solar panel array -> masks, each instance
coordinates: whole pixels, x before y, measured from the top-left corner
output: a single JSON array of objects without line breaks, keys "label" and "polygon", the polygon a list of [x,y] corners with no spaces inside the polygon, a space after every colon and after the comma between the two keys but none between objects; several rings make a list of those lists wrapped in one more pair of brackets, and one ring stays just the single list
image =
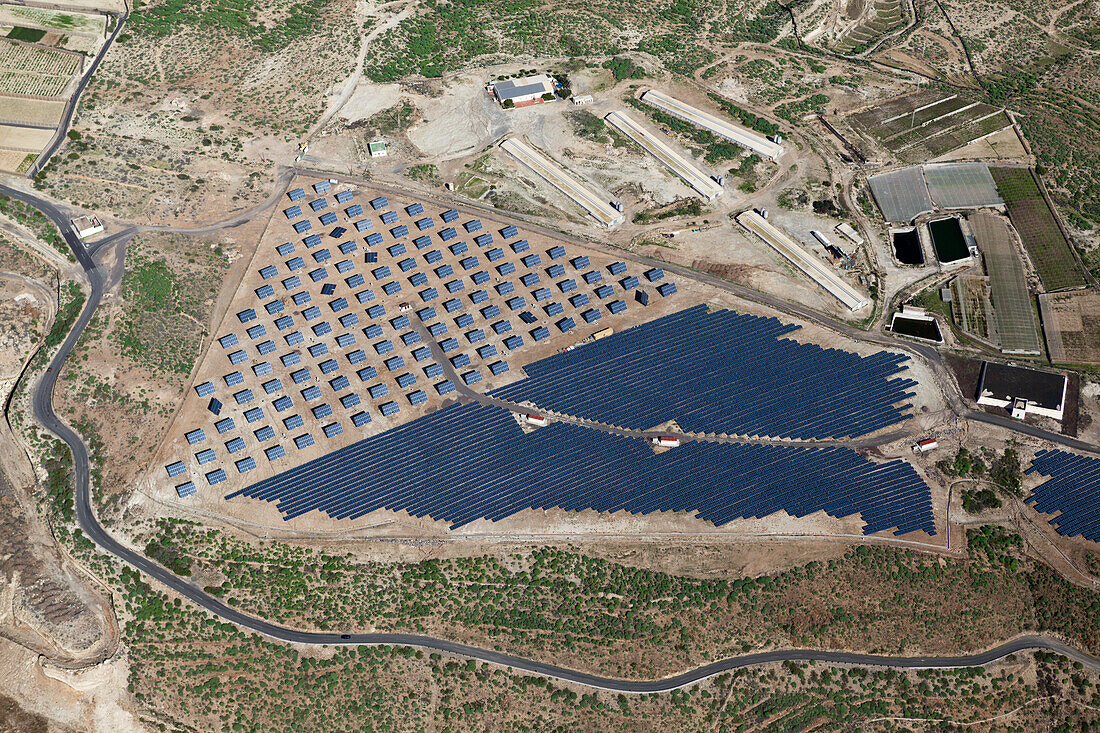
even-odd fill
[{"label": "solar panel array", "polygon": [[1036,472],[1051,479],[1037,487],[1026,501],[1034,505],[1038,511],[1048,514],[1060,513],[1049,521],[1058,533],[1066,537],[1081,536],[1093,542],[1100,541],[1100,458],[1087,457],[1061,451],[1044,449],[1039,451],[1027,473]]},{"label": "solar panel array", "polygon": [[[384,195],[357,202],[359,191],[350,188],[332,193],[328,181],[287,192],[292,202],[276,218],[255,259],[203,367],[210,374],[195,388],[197,396],[210,399],[205,425],[187,425],[189,455],[181,457],[185,476],[193,469],[210,484],[244,472],[275,461],[294,461],[299,450],[337,438],[352,428],[384,428],[435,409],[454,389],[417,330],[420,323],[427,325],[449,359],[462,361],[460,377],[468,386],[512,378],[512,354],[584,324],[590,329],[569,342],[589,336],[606,313],[623,312],[615,295],[646,289],[662,297],[675,293],[674,284],[661,277],[642,283],[636,274],[608,283],[603,276],[627,271],[627,264],[593,265],[587,255],[568,258],[564,246],[532,247],[515,224],[492,228],[453,209],[428,211],[422,202],[391,202]],[[546,291],[538,303],[534,291]]]},{"label": "solar panel array", "polygon": [[867,357],[783,338],[799,328],[778,320],[698,306],[625,330],[580,349],[555,355],[524,367],[530,378],[495,390],[492,395],[515,402],[530,401],[542,409],[623,427],[644,431],[674,418],[684,431],[798,439],[838,439],[864,435],[907,419],[913,379],[895,377],[906,369],[907,356],[882,351]]},{"label": "solar panel array", "polygon": [[718,526],[740,518],[759,518],[782,510],[798,517],[821,511],[838,518],[862,513],[865,534],[894,529],[896,534],[920,530],[935,535],[929,488],[909,464],[899,460],[874,464],[849,449],[693,442],[657,455],[642,441],[560,422],[525,434],[510,412],[486,405],[455,405],[340,450],[229,495],[274,501],[286,520],[319,509],[334,519],[354,519],[381,508],[450,523],[454,529],[481,518],[496,521],[526,509],[592,510],[646,515],[663,511],[692,512]]}]

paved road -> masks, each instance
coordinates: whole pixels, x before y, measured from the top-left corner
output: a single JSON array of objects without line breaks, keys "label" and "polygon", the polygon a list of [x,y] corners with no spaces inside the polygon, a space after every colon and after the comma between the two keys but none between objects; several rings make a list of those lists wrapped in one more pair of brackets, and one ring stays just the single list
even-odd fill
[{"label": "paved road", "polygon": [[1013,653],[1039,649],[1064,655],[1093,669],[1100,669],[1100,659],[1053,639],[1039,636],[1018,637],[982,653],[948,657],[900,657],[802,649],[773,650],[727,658],[660,680],[638,681],[603,677],[430,636],[398,633],[367,633],[307,632],[281,626],[244,614],[116,540],[96,519],[91,501],[88,452],[79,435],[58,418],[51,403],[58,373],[103,299],[104,276],[65,221],[51,216],[52,207],[36,200],[35,204],[58,224],[86,274],[91,288],[87,304],[34,391],[32,403],[36,418],[69,446],[73,457],[77,522],[86,536],[104,550],[220,618],[269,637],[291,643],[340,645],[381,644],[408,646],[457,655],[526,672],[606,690],[635,693],[661,692],[677,689],[721,673],[743,667],[783,661],[806,661],[903,668],[953,668],[985,665]]}]

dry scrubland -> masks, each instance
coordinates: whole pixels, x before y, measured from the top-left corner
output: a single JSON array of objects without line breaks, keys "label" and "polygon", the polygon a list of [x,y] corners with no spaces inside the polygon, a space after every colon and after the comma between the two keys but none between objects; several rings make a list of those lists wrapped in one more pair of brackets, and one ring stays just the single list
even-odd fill
[{"label": "dry scrubland", "polygon": [[93,491],[102,512],[117,506],[130,496],[128,488],[150,457],[174,409],[205,339],[209,338],[207,327],[222,283],[237,252],[236,242],[165,235],[144,235],[129,242],[126,273],[118,297],[106,301],[97,312],[62,373],[57,410],[79,429],[90,447],[93,464]]},{"label": "dry scrubland", "polygon": [[[366,565],[328,554],[276,544],[250,545],[190,524],[163,522],[147,535],[145,551],[200,584],[213,584],[208,557],[224,555],[233,580],[209,587],[236,605],[271,609],[312,607],[333,626],[349,620],[349,606],[371,606],[381,627],[400,626],[407,617],[445,625],[448,637],[473,633],[491,647],[522,650],[569,666],[650,678],[725,654],[768,645],[790,643],[895,650],[899,643],[938,651],[978,648],[1020,629],[1050,629],[1092,649],[1097,644],[1096,595],[1069,585],[1021,552],[1020,537],[989,527],[970,532],[971,560],[943,560],[892,549],[853,548],[840,556],[757,578],[728,575],[701,580],[630,567],[565,550],[537,549],[502,555],[396,565]],[[904,673],[791,663],[727,674],[671,694],[628,696],[597,692],[404,648],[372,647],[304,649],[271,642],[220,623],[153,589],[128,569],[121,570],[77,538],[77,554],[119,590],[135,705],[141,719],[208,728],[283,730],[418,730],[426,726],[523,730],[800,730],[857,723],[860,730],[890,730],[884,716],[947,718],[958,722],[1002,715],[995,726],[970,728],[1029,731],[1071,720],[1089,723],[1100,700],[1097,677],[1053,657],[1020,655],[985,669]],[[739,638],[727,647],[712,647],[699,622]],[[911,633],[925,624],[949,629],[943,634]],[[902,638],[895,641],[895,620],[902,621]],[[644,646],[628,650],[630,637]],[[239,584],[250,591],[224,591]]]}]

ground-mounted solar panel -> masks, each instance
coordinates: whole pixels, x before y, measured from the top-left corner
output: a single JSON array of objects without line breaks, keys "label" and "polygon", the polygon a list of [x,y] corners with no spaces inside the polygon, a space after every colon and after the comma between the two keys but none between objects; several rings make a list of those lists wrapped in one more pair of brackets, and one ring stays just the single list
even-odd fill
[{"label": "ground-mounted solar panel", "polygon": [[610,297],[614,295],[614,288],[609,285],[601,285],[593,291],[598,298],[603,299]]},{"label": "ground-mounted solar panel", "polygon": [[442,212],[441,217],[444,222],[448,223],[456,221],[459,217],[459,213],[453,209]]},{"label": "ground-mounted solar panel", "polygon": [[206,381],[195,386],[196,393],[200,397],[205,397],[215,393],[215,388],[212,382]]},{"label": "ground-mounted solar panel", "polygon": [[299,276],[295,275],[290,277],[283,280],[282,284],[286,290],[290,290],[295,289],[301,286],[301,280]]},{"label": "ground-mounted solar panel", "polygon": [[414,287],[418,287],[424,285],[428,282],[428,278],[423,272],[417,272],[408,278],[410,283]]},{"label": "ground-mounted solar panel", "polygon": [[534,341],[541,341],[549,338],[550,334],[549,329],[543,326],[538,326],[530,331],[530,335]]},{"label": "ground-mounted solar panel", "polygon": [[233,454],[245,449],[245,443],[242,437],[237,436],[224,443],[229,454]]},{"label": "ground-mounted solar panel", "polygon": [[598,271],[590,271],[582,275],[582,279],[584,280],[586,284],[592,285],[602,281],[602,274]]},{"label": "ground-mounted solar panel", "polygon": [[493,323],[491,327],[497,335],[509,332],[512,330],[512,326],[509,320],[502,320]]},{"label": "ground-mounted solar panel", "polygon": [[464,328],[473,324],[473,316],[468,313],[461,313],[454,319],[456,324],[460,328]]},{"label": "ground-mounted solar panel", "polygon": [[254,400],[254,395],[251,389],[246,388],[235,393],[233,395],[234,400],[240,405],[246,404]]},{"label": "ground-mounted solar panel", "polygon": [[509,224],[499,230],[501,236],[506,239],[510,239],[519,235],[519,231],[515,225]]},{"label": "ground-mounted solar panel", "polygon": [[407,395],[407,398],[411,405],[419,405],[425,403],[427,400],[427,394],[422,390],[415,390]]},{"label": "ground-mounted solar panel", "polygon": [[265,284],[254,290],[256,297],[262,299],[274,296],[275,292],[273,286],[269,284]]},{"label": "ground-mounted solar panel", "polygon": [[284,304],[279,299],[268,303],[264,305],[266,312],[270,315],[274,315],[281,312],[285,309]]},{"label": "ground-mounted solar panel", "polygon": [[380,337],[385,333],[381,325],[372,323],[367,325],[363,330],[364,335],[369,339],[372,339]]},{"label": "ground-mounted solar panel", "polygon": [[305,244],[307,248],[311,248],[320,244],[322,240],[320,234],[312,234],[307,236],[302,239],[303,244]]},{"label": "ground-mounted solar panel", "polygon": [[555,325],[560,331],[564,333],[575,328],[576,324],[574,320],[570,317],[566,317],[557,321]]},{"label": "ground-mounted solar panel", "polygon": [[382,244],[384,240],[381,234],[376,232],[371,232],[373,233],[368,234],[365,240],[368,246],[377,246]]},{"label": "ground-mounted solar panel", "polygon": [[288,346],[296,346],[302,344],[304,341],[304,337],[300,331],[295,331],[285,335],[284,339]]},{"label": "ground-mounted solar panel", "polygon": [[614,314],[618,314],[626,311],[627,307],[626,303],[621,300],[616,300],[608,303],[607,307],[610,313]]},{"label": "ground-mounted solar panel", "polygon": [[580,314],[582,319],[587,323],[591,324],[597,321],[603,316],[599,309],[588,309]]},{"label": "ground-mounted solar panel", "polygon": [[471,385],[476,384],[482,381],[482,375],[480,371],[475,369],[466,372],[461,375],[463,382],[467,385]]},{"label": "ground-mounted solar panel", "polygon": [[581,307],[589,303],[589,296],[585,293],[579,293],[569,298],[570,305],[575,308]]},{"label": "ground-mounted solar panel", "polygon": [[373,222],[369,219],[365,219],[354,222],[355,229],[359,232],[368,231],[373,228]]},{"label": "ground-mounted solar panel", "polygon": [[473,269],[477,267],[479,263],[477,256],[470,256],[463,258],[459,261],[459,265],[465,270]]},{"label": "ground-mounted solar panel", "polygon": [[235,428],[235,422],[232,417],[226,417],[215,422],[215,428],[219,434],[223,434]]},{"label": "ground-mounted solar panel", "polygon": [[312,187],[315,193],[319,194],[328,193],[331,189],[331,182],[327,181],[320,181],[313,184]]},{"label": "ground-mounted solar panel", "polygon": [[344,191],[336,192],[334,198],[339,203],[346,203],[352,200],[352,199],[356,194],[356,192],[352,190],[342,190]]},{"label": "ground-mounted solar panel", "polygon": [[239,340],[236,334],[228,334],[218,339],[219,343],[222,348],[226,348],[237,345],[239,344]]},{"label": "ground-mounted solar panel", "polygon": [[338,245],[338,248],[343,255],[348,255],[356,251],[358,248],[355,242],[350,240],[342,243]]},{"label": "ground-mounted solar panel", "polygon": [[208,484],[212,486],[226,481],[228,477],[224,469],[219,468],[204,474]]},{"label": "ground-mounted solar panel", "polygon": [[388,395],[389,391],[387,384],[376,384],[370,386],[367,390],[369,395],[373,400]]},{"label": "ground-mounted solar panel", "polygon": [[266,335],[266,327],[262,324],[256,324],[246,329],[246,333],[250,339],[256,339]]},{"label": "ground-mounted solar panel", "polygon": [[374,318],[378,318],[384,316],[386,312],[384,305],[380,304],[376,304],[367,308],[365,312],[367,313],[368,317]]},{"label": "ground-mounted solar panel", "polygon": [[510,246],[514,253],[519,253],[529,251],[530,247],[529,243],[525,240],[518,240],[518,241],[511,243]]},{"label": "ground-mounted solar panel", "polygon": [[194,445],[206,440],[206,435],[202,428],[198,428],[193,430],[192,430],[185,433],[185,437],[189,444]]},{"label": "ground-mounted solar panel", "polygon": [[393,401],[389,401],[379,405],[379,411],[384,416],[392,416],[400,411],[399,405]]},{"label": "ground-mounted solar panel", "polygon": [[292,399],[288,396],[284,395],[276,399],[273,404],[277,411],[281,412],[291,408],[293,405]]},{"label": "ground-mounted solar panel", "polygon": [[444,286],[447,291],[452,294],[463,291],[465,287],[463,283],[459,280],[452,280],[445,283]]},{"label": "ground-mounted solar panel", "polygon": [[165,466],[169,477],[174,477],[182,475],[187,472],[186,465],[181,461],[176,461]]},{"label": "ground-mounted solar panel", "polygon": [[396,281],[392,281],[385,283],[382,287],[383,292],[388,295],[394,295],[402,290],[401,284]]},{"label": "ground-mounted solar panel", "polygon": [[249,357],[242,349],[229,353],[228,358],[233,365],[237,365],[248,361]]},{"label": "ground-mounted solar panel", "polygon": [[457,340],[453,338],[447,338],[439,343],[441,349],[446,353],[453,351],[459,348],[460,346]]},{"label": "ground-mounted solar panel", "polygon": [[308,220],[301,220],[294,223],[293,228],[297,234],[302,234],[312,229],[312,223]]},{"label": "ground-mounted solar panel", "polygon": [[219,415],[223,406],[221,401],[216,398],[212,397],[208,404],[208,411],[215,415]]},{"label": "ground-mounted solar panel", "polygon": [[270,425],[265,425],[253,431],[253,432],[258,442],[264,442],[274,438],[275,434],[273,429]]},{"label": "ground-mounted solar panel", "polygon": [[384,366],[390,371],[395,371],[404,367],[404,359],[400,356],[392,356],[383,361]]},{"label": "ground-mounted solar panel", "polygon": [[197,461],[199,465],[205,465],[213,462],[217,459],[214,450],[208,448],[198,451],[195,455]]},{"label": "ground-mounted solar panel", "polygon": [[423,302],[429,302],[437,298],[438,298],[438,291],[434,288],[426,288],[428,289],[421,290],[418,294],[420,298]]},{"label": "ground-mounted solar panel", "polygon": [[433,378],[442,375],[444,371],[442,366],[436,362],[423,367],[423,371],[428,378]]},{"label": "ground-mounted solar panel", "polygon": [[268,461],[274,461],[282,458],[286,456],[285,450],[280,444],[266,448],[264,451],[266,457]]},{"label": "ground-mounted solar panel", "polygon": [[323,197],[312,200],[309,203],[310,208],[315,212],[327,209],[329,205],[327,199]]},{"label": "ground-mounted solar panel", "polygon": [[390,229],[391,236],[395,238],[399,238],[404,237],[408,235],[409,231],[407,226],[403,224],[397,226]]},{"label": "ground-mounted solar panel", "polygon": [[431,349],[425,346],[421,346],[413,350],[411,354],[415,361],[420,362],[425,361],[431,358]]},{"label": "ground-mounted solar panel", "polygon": [[563,305],[558,302],[552,302],[543,307],[543,309],[547,316],[551,317],[562,314],[564,310]]},{"label": "ground-mounted solar panel", "polygon": [[420,342],[421,338],[419,333],[414,331],[410,331],[401,335],[401,339],[403,343],[407,346]]},{"label": "ground-mounted solar panel", "polygon": [[442,323],[435,323],[428,326],[428,331],[432,336],[437,338],[441,336],[446,334],[448,329],[446,325]]},{"label": "ground-mounted solar panel", "polygon": [[[332,212],[325,212],[319,217],[319,221],[325,226],[329,226],[336,223],[338,219],[337,215]],[[334,235],[336,237],[342,236],[343,232],[342,231],[338,234]]]},{"label": "ground-mounted solar panel", "polygon": [[536,253],[532,253],[521,258],[521,263],[526,267],[530,268],[535,267],[541,264],[541,257]]},{"label": "ground-mounted solar panel", "polygon": [[635,276],[632,275],[620,280],[619,283],[623,290],[628,290],[636,288],[640,285],[639,279]]},{"label": "ground-mounted solar panel", "polygon": [[318,405],[311,408],[311,412],[316,420],[331,416],[333,412],[331,406],[326,403]]},{"label": "ground-mounted solar panel", "polygon": [[367,366],[359,369],[356,373],[359,379],[364,382],[377,378],[377,371],[375,367],[371,366]]},{"label": "ground-mounted solar panel", "polygon": [[328,275],[327,269],[323,267],[319,267],[312,270],[307,274],[313,282],[317,282],[321,280],[326,279]]},{"label": "ground-mounted solar panel", "polygon": [[322,263],[331,259],[332,255],[328,248],[323,248],[312,252],[312,258],[318,263]]},{"label": "ground-mounted solar panel", "polygon": [[553,296],[553,292],[546,288],[538,288],[531,293],[536,302],[540,302],[551,299]]},{"label": "ground-mounted solar panel", "polygon": [[497,355],[497,348],[492,344],[486,344],[475,349],[480,359],[485,359]]},{"label": "ground-mounted solar panel", "polygon": [[644,306],[649,304],[649,293],[643,289],[639,289],[635,291],[635,301]]},{"label": "ground-mounted solar panel", "polygon": [[344,211],[345,215],[350,218],[353,217],[360,216],[363,214],[363,210],[362,205],[358,204],[353,205],[345,208]]},{"label": "ground-mounted solar panel", "polygon": [[279,377],[263,382],[262,387],[265,391],[265,393],[270,395],[283,389],[282,381]]},{"label": "ground-mounted solar panel", "polygon": [[418,250],[425,248],[432,245],[432,241],[429,236],[422,235],[417,237],[416,237],[411,240],[414,245]]},{"label": "ground-mounted solar panel", "polygon": [[546,268],[547,275],[552,279],[564,276],[565,272],[564,266],[559,263],[555,263]]},{"label": "ground-mounted solar panel", "polygon": [[198,493],[196,487],[193,481],[187,481],[176,486],[175,489],[178,497],[182,499]]},{"label": "ground-mounted solar panel", "polygon": [[522,337],[518,335],[513,335],[504,339],[503,343],[506,348],[510,350],[515,350],[521,348],[524,344]]},{"label": "ground-mounted solar panel", "polygon": [[449,251],[454,255],[458,255],[466,253],[469,251],[468,245],[464,242],[458,242],[448,246]]},{"label": "ground-mounted solar panel", "polygon": [[279,255],[284,257],[294,252],[295,248],[294,244],[290,242],[284,242],[276,247],[276,250]]},{"label": "ground-mounted solar panel", "polygon": [[396,379],[398,386],[402,388],[407,388],[415,385],[416,379],[414,375],[406,372],[398,376]]},{"label": "ground-mounted solar panel", "polygon": [[348,388],[350,385],[350,381],[347,376],[342,374],[328,381],[330,386],[335,391],[341,391]]},{"label": "ground-mounted solar panel", "polygon": [[322,316],[321,309],[317,306],[310,306],[302,311],[302,316],[308,321],[314,320]]},{"label": "ground-mounted solar panel", "polygon": [[347,332],[336,336],[336,343],[341,348],[346,348],[356,343],[355,336]]},{"label": "ground-mounted solar panel", "polygon": [[666,282],[657,286],[656,290],[662,297],[666,297],[677,292],[675,283],[670,282]]},{"label": "ground-mounted solar panel", "polygon": [[237,460],[234,464],[238,472],[242,474],[252,470],[256,468],[255,459],[250,456]]},{"label": "ground-mounted solar panel", "polygon": [[422,322],[426,322],[435,319],[437,316],[435,308],[430,306],[427,306],[416,311],[418,319]]},{"label": "ground-mounted solar panel", "polygon": [[439,235],[442,241],[446,242],[451,240],[457,237],[457,232],[454,228],[448,227],[439,231]]},{"label": "ground-mounted solar panel", "polygon": [[315,336],[319,337],[326,335],[332,331],[331,325],[326,321],[312,325],[311,329]]},{"label": "ground-mounted solar panel", "polygon": [[487,246],[493,243],[494,239],[490,233],[483,233],[473,237],[473,240],[478,246],[483,247]]},{"label": "ground-mounted solar panel", "polygon": [[306,196],[305,192],[303,188],[297,188],[291,190],[287,192],[288,197],[293,201],[300,200]]},{"label": "ground-mounted solar panel", "polygon": [[300,450],[314,445],[314,440],[311,434],[306,433],[295,437],[294,441],[296,448]]},{"label": "ground-mounted solar panel", "polygon": [[353,426],[357,427],[361,427],[370,423],[371,419],[370,415],[365,411],[359,411],[350,416]]},{"label": "ground-mounted solar panel", "polygon": [[239,371],[233,371],[223,376],[223,380],[227,386],[235,386],[244,383],[244,375]]},{"label": "ground-mounted solar panel", "polygon": [[449,359],[453,367],[459,368],[471,365],[471,358],[466,353],[461,353],[454,356]]}]

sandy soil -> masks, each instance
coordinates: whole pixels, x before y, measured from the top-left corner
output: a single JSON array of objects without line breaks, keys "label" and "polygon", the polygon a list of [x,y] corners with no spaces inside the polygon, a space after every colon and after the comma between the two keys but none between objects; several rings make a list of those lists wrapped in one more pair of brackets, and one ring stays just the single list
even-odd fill
[{"label": "sandy soil", "polygon": [[39,152],[47,145],[54,135],[54,130],[18,127],[7,125],[0,125],[0,146],[7,148],[29,152]]}]

